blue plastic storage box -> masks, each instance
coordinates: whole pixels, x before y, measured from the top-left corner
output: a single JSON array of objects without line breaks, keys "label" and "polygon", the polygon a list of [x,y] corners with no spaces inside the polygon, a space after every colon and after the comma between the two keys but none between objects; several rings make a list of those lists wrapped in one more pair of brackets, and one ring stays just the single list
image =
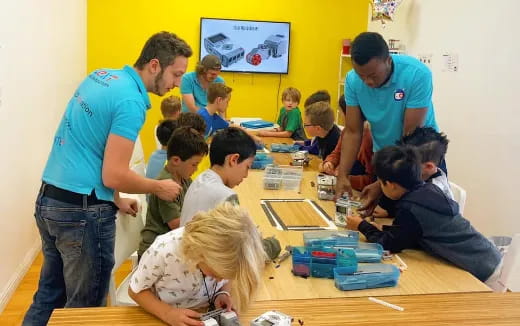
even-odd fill
[{"label": "blue plastic storage box", "polygon": [[353,273],[350,269],[341,267],[334,268],[334,279],[336,288],[343,291],[352,290],[356,290],[376,288],[396,286],[400,275],[400,271],[396,266],[389,264],[358,264],[357,271]]}]

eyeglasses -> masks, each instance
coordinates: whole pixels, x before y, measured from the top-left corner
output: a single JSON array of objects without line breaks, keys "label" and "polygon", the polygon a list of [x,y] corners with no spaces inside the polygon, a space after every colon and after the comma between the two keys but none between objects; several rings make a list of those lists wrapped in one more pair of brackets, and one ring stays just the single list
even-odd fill
[{"label": "eyeglasses", "polygon": [[302,125],[305,127],[316,126],[314,124],[306,124]]}]

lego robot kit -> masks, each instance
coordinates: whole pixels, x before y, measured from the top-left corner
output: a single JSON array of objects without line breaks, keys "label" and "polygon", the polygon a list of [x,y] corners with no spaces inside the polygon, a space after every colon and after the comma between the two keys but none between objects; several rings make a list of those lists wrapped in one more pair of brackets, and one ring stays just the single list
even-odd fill
[{"label": "lego robot kit", "polygon": [[[241,325],[237,315],[234,311],[227,312],[223,309],[216,309],[218,310],[211,311],[205,314],[201,318],[202,323],[203,321],[204,326],[239,326]],[[261,315],[250,322],[250,326],[290,326],[293,318],[279,311],[271,310]]]},{"label": "lego robot kit", "polygon": [[205,38],[204,39],[204,46],[207,52],[219,57],[223,66],[227,68],[231,65],[240,61],[245,58],[246,62],[253,66],[257,66],[270,58],[278,58],[287,53],[288,42],[286,36],[281,34],[274,34],[267,37],[263,43],[259,44],[245,55],[245,50],[242,46],[235,44],[228,36],[220,32]]}]

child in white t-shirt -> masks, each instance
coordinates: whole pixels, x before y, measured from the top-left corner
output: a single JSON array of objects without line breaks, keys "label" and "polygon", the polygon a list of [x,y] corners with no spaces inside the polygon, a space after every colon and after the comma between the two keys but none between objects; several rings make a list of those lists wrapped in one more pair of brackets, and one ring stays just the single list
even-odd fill
[{"label": "child in white t-shirt", "polygon": [[143,255],[137,269],[130,279],[129,296],[146,310],[170,325],[204,325],[196,319],[202,315],[192,309],[205,307],[233,309],[239,311],[247,306],[260,281],[266,256],[262,246],[260,234],[247,212],[227,202],[210,211],[198,213],[188,225],[159,236]]}]

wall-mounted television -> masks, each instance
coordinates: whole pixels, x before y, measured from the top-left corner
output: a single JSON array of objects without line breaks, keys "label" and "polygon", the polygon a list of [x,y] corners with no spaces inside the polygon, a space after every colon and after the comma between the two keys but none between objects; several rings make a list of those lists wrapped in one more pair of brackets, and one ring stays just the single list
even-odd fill
[{"label": "wall-mounted television", "polygon": [[289,63],[290,35],[290,22],[282,22],[258,21],[229,19],[201,18],[200,29],[200,59],[209,54],[213,54],[219,57],[222,63],[222,71],[232,72],[287,74]]}]

